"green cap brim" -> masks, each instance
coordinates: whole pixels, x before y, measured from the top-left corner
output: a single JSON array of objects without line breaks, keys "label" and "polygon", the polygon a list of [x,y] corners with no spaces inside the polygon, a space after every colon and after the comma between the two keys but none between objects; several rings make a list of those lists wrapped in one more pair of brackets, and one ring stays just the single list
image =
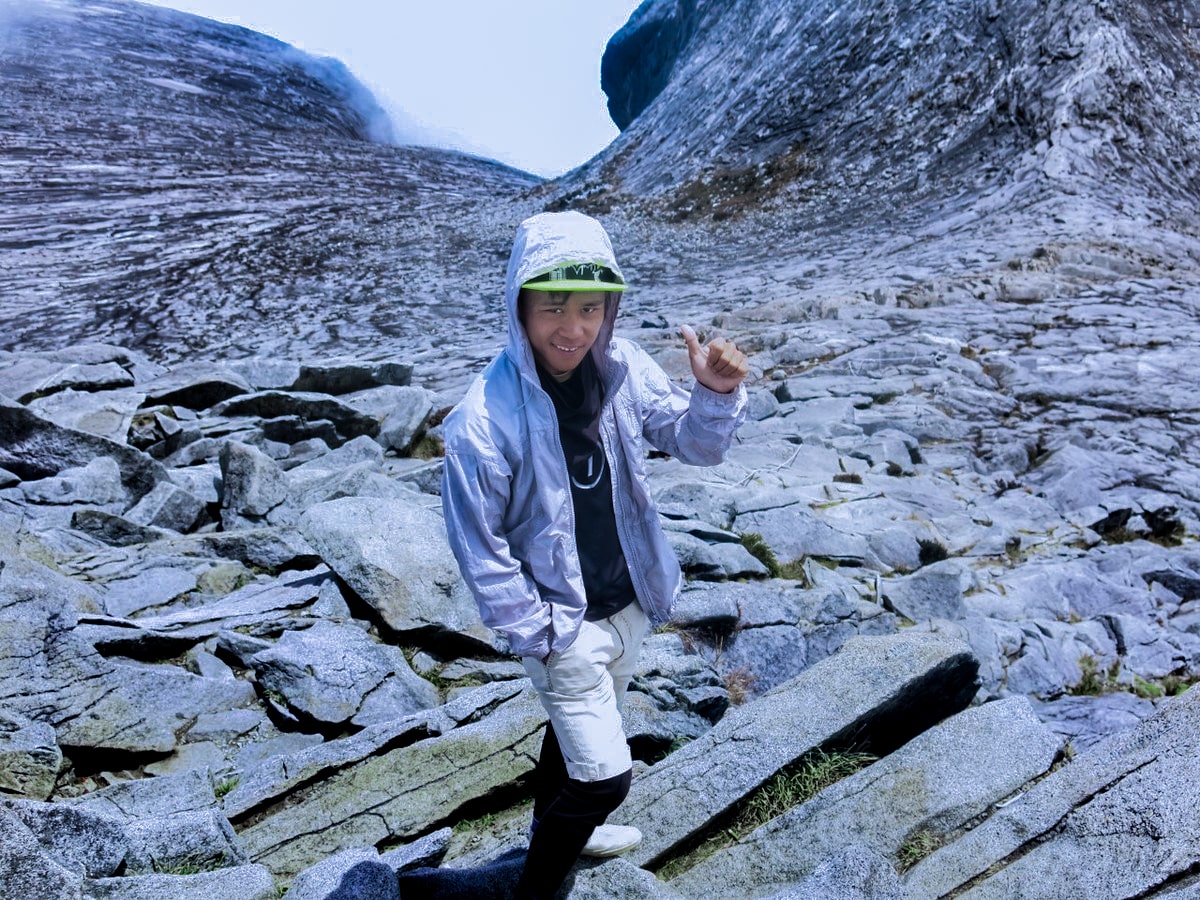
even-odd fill
[{"label": "green cap brim", "polygon": [[526,279],[522,287],[527,289],[548,292],[619,292],[625,289],[624,280],[617,272],[602,263],[581,263],[563,262],[548,270]]},{"label": "green cap brim", "polygon": [[545,292],[622,292],[626,291],[626,285],[622,284],[597,282],[592,280],[585,281],[579,280],[562,280],[560,281],[527,283],[522,285],[522,289]]}]

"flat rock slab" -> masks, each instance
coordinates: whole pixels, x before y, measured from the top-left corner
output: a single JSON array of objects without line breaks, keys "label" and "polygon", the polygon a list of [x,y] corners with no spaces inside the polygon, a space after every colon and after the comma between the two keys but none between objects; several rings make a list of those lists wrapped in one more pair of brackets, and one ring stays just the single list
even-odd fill
[{"label": "flat rock slab", "polygon": [[396,694],[398,714],[406,714],[437,705],[437,690],[413,672],[400,649],[374,640],[357,626],[317,620],[310,628],[286,632],[275,645],[250,657],[258,682],[265,690],[278,692],[285,699],[290,713],[326,724],[342,724],[354,717],[368,696],[387,678],[403,686]]},{"label": "flat rock slab", "polygon": [[887,859],[855,845],[850,845],[824,861],[808,876],[798,883],[773,896],[771,900],[902,900],[903,894],[900,879]]},{"label": "flat rock slab", "polygon": [[278,894],[269,870],[257,865],[244,865],[187,875],[156,874],[130,877],[115,877],[91,880],[85,883],[85,896],[94,900],[193,900],[199,896],[207,900],[276,900]]},{"label": "flat rock slab", "polygon": [[340,600],[332,573],[322,564],[312,570],[285,573],[272,581],[249,584],[209,603],[131,620],[117,617],[85,615],[79,617],[80,624],[76,631],[102,653],[128,655],[137,658],[150,654],[177,654],[224,632],[243,630],[252,633],[269,632],[304,626],[321,617],[331,615],[331,603]]},{"label": "flat rock slab", "polygon": [[938,834],[953,830],[1042,774],[1053,764],[1063,742],[1040,723],[1024,697],[1016,697],[968,709],[918,736],[897,751],[820,792],[816,797],[767,823],[731,847],[720,851],[670,882],[684,895],[701,896],[705,885],[719,884],[731,895],[748,898],[767,896],[812,874],[824,861],[852,843],[885,858],[896,859],[907,838],[923,830]]},{"label": "flat rock slab", "polygon": [[1200,691],[1193,689],[1163,705],[1161,711],[1129,731],[1110,738],[1075,759],[971,831],[919,863],[908,874],[904,882],[909,897],[959,896],[973,898],[1117,898],[1148,895],[1194,869],[1200,862],[1200,734]]},{"label": "flat rock slab", "polygon": [[192,674],[174,665],[129,665],[103,657],[76,629],[77,609],[96,605],[84,586],[41,565],[6,553],[0,549],[0,642],[8,651],[0,655],[0,704],[28,719],[53,725],[60,746],[165,753],[175,749],[178,731],[201,714],[243,705],[254,697],[248,685],[235,687]]},{"label": "flat rock slab", "polygon": [[629,796],[611,820],[640,827],[645,837],[642,844],[625,858],[639,865],[658,864],[676,846],[720,824],[722,817],[775,773],[814,748],[865,745],[885,753],[949,715],[966,707],[976,690],[978,663],[966,644],[936,635],[907,632],[891,636],[851,639],[837,653],[747,705],[735,709],[705,735],[679,749],[635,779]]},{"label": "flat rock slab", "polygon": [[340,851],[408,838],[428,830],[430,826],[453,823],[465,804],[511,787],[531,771],[539,752],[546,717],[531,689],[526,688],[482,719],[435,737],[394,749],[382,746],[377,753],[337,769],[326,769],[322,778],[298,785],[279,801],[233,823],[249,856],[281,876],[290,876]]},{"label": "flat rock slab", "polygon": [[211,411],[211,415],[224,417],[257,416],[267,419],[291,415],[298,416],[308,421],[325,420],[333,423],[344,441],[363,435],[372,437],[379,433],[379,421],[328,395],[314,392],[263,391],[235,397],[216,405]]}]

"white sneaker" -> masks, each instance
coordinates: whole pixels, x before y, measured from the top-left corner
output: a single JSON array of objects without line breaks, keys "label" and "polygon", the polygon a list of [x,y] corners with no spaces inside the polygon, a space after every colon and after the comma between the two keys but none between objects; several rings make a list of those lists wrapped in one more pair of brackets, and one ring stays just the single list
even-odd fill
[{"label": "white sneaker", "polygon": [[642,833],[636,827],[604,824],[595,828],[581,854],[586,857],[602,858],[613,857],[635,848],[642,840]]}]

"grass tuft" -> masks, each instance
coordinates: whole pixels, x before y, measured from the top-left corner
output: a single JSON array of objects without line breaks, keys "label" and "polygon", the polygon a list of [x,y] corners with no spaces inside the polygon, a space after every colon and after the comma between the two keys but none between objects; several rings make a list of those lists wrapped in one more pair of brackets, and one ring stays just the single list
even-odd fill
[{"label": "grass tuft", "polygon": [[740,534],[740,541],[750,554],[760,561],[768,571],[769,577],[798,581],[804,588],[812,587],[804,570],[804,559],[799,559],[784,563],[780,562],[771,548],[765,541],[760,533],[752,532]]},{"label": "grass tuft", "polygon": [[237,776],[224,778],[215,785],[214,790],[215,796],[219,799],[223,798],[236,788],[239,783],[239,779]]},{"label": "grass tuft", "polygon": [[779,577],[780,564],[771,547],[767,544],[760,533],[748,532],[740,535],[740,541],[750,554],[760,561],[768,571],[771,577]]},{"label": "grass tuft", "polygon": [[898,870],[902,874],[942,846],[944,839],[932,832],[921,828],[908,837],[899,849],[896,859]]},{"label": "grass tuft", "polygon": [[703,861],[715,853],[734,844],[761,826],[816,796],[819,792],[875,761],[877,757],[867,753],[844,751],[827,752],[819,749],[807,753],[775,774],[744,799],[735,811],[729,825],[713,834],[692,849],[668,861],[656,873],[660,879],[668,881]]},{"label": "grass tuft", "polygon": [[939,541],[932,539],[918,539],[919,551],[919,561],[921,566],[925,566],[949,558],[949,552],[946,546]]},{"label": "grass tuft", "polygon": [[756,681],[756,676],[745,666],[732,669],[724,673],[722,677],[724,685],[729,695],[730,704],[737,706],[745,703],[753,689]]}]

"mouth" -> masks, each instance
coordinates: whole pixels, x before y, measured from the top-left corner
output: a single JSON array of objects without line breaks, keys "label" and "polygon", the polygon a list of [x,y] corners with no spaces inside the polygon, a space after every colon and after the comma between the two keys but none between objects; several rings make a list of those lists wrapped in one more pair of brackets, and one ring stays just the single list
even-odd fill
[{"label": "mouth", "polygon": [[557,350],[564,353],[574,353],[579,351],[582,347],[576,346],[567,347],[555,344],[551,345]]}]

